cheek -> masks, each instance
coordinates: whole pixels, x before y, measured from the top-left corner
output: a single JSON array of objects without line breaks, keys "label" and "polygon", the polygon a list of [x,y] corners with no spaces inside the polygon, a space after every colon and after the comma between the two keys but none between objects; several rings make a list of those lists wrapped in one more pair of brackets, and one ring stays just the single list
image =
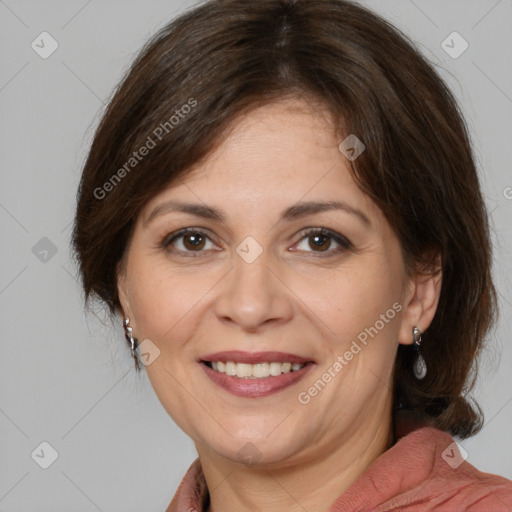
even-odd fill
[{"label": "cheek", "polygon": [[298,279],[293,288],[297,291],[297,295],[302,298],[305,304],[324,321],[331,331],[343,336],[357,334],[354,330],[361,329],[375,323],[400,297],[400,280],[385,266],[376,261],[369,263],[361,261],[356,264],[339,269],[323,277],[321,281]]},{"label": "cheek", "polygon": [[[396,352],[400,312],[403,306],[399,303],[400,295],[400,278],[391,269],[386,260],[381,258],[368,258],[332,272],[320,285],[304,281],[297,295],[308,298],[304,301],[314,313],[315,323],[326,335],[323,339],[325,371],[329,370],[337,361],[343,366],[331,369],[337,376],[336,381],[345,385],[331,388],[330,392],[325,395],[325,399],[347,404],[352,403],[354,390],[358,389],[357,397],[368,396],[382,388],[382,383],[389,381]],[[343,357],[340,363],[338,356]],[[328,330],[321,328],[326,325]]]},{"label": "cheek", "polygon": [[314,297],[314,310],[321,322],[329,327],[329,334],[324,340],[325,355],[323,371],[336,376],[332,379],[337,383],[321,396],[324,403],[335,404],[345,410],[359,410],[363,404],[378,402],[389,389],[386,383],[390,382],[397,346],[398,320],[401,309],[399,288],[390,273],[375,261],[373,265],[354,266],[347,272],[340,272],[325,281],[325,285],[319,288],[302,289],[301,293]]},{"label": "cheek", "polygon": [[201,300],[215,284],[213,273],[199,273],[189,269],[177,271],[167,262],[156,262],[147,257],[146,261],[134,262],[131,275],[130,286],[131,304],[139,335],[143,335],[146,338],[163,341],[175,332],[182,330],[190,323],[181,321],[201,308]]}]

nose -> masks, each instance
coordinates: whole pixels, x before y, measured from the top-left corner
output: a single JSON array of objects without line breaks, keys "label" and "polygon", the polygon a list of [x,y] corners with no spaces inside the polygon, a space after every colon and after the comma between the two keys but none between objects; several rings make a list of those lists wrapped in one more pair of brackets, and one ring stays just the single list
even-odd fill
[{"label": "nose", "polygon": [[249,263],[237,255],[234,259],[233,268],[220,283],[214,307],[215,313],[220,320],[238,326],[245,331],[256,332],[267,326],[275,326],[283,324],[289,321],[293,315],[292,293],[280,277],[275,269],[270,267],[265,251],[254,261]]}]

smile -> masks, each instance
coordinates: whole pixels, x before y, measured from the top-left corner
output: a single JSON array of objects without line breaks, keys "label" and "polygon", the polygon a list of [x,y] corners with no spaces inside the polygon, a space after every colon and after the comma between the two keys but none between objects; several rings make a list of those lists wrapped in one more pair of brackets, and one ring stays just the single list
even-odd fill
[{"label": "smile", "polygon": [[[314,368],[316,364],[312,362],[300,363],[279,362],[279,368],[276,364],[270,363],[265,363],[249,364],[229,362],[215,362],[217,369],[213,369],[214,362],[202,361],[200,365],[208,378],[221,389],[239,397],[250,398],[262,398],[274,394],[294,385],[304,378],[306,374]],[[245,375],[250,372],[263,375],[269,371],[269,376],[252,376]],[[275,375],[270,374],[272,365],[275,373],[280,370],[279,374]],[[219,363],[224,366],[224,372],[219,371]],[[228,372],[233,372],[236,371],[235,375],[229,375]],[[238,375],[239,370],[243,376]],[[296,368],[292,370],[292,366]]]},{"label": "smile", "polygon": [[286,362],[263,362],[254,364],[240,363],[236,363],[232,361],[222,362],[223,361],[213,362],[207,361],[206,364],[215,371],[230,376],[247,379],[259,379],[266,378],[270,376],[275,377],[287,372],[295,372],[303,368],[305,364]]}]

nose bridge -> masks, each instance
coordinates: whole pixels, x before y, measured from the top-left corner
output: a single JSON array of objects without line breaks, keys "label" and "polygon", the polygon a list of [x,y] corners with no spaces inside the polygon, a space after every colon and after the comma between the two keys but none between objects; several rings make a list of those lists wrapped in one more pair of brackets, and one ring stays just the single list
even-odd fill
[{"label": "nose bridge", "polygon": [[215,307],[217,316],[225,320],[230,320],[245,329],[255,330],[259,326],[272,320],[276,322],[290,319],[292,312],[290,298],[285,287],[274,274],[275,270],[271,269],[272,264],[271,255],[268,249],[264,250],[262,246],[252,237],[248,237],[239,244],[233,257],[233,267],[220,291]]}]

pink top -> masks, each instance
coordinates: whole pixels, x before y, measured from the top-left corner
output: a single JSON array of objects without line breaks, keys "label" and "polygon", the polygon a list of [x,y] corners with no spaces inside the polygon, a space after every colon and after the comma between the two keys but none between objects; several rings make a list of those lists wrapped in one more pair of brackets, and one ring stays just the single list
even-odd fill
[{"label": "pink top", "polygon": [[[512,511],[512,481],[496,475],[481,472],[465,461],[450,435],[442,431],[410,419],[395,416],[395,444],[375,460],[371,466],[333,503],[328,512],[383,512],[387,511],[404,512],[508,512]],[[197,458],[189,468],[166,512],[206,512],[209,505],[209,494],[200,463]]]}]

